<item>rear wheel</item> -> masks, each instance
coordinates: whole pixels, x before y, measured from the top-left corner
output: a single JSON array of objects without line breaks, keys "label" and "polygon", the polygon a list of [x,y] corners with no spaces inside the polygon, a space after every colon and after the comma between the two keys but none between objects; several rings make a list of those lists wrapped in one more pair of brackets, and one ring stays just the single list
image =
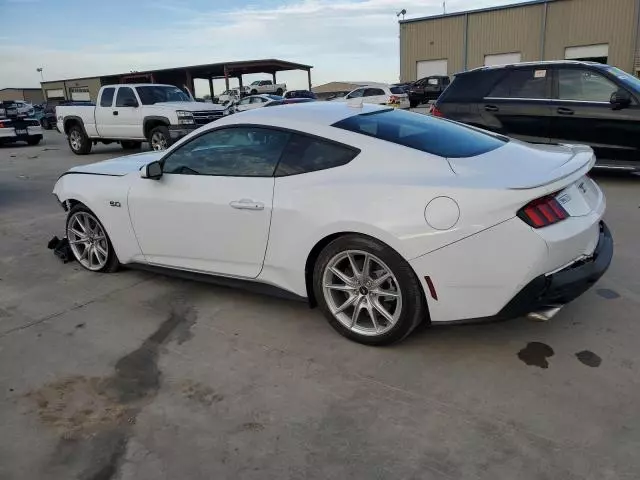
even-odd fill
[{"label": "rear wheel", "polygon": [[276,95],[281,96],[283,95],[283,90],[282,88],[278,88],[276,91]]},{"label": "rear wheel", "polygon": [[75,154],[80,155],[86,155],[91,151],[92,145],[90,140],[79,125],[73,125],[70,129],[68,133],[68,142],[71,149]]},{"label": "rear wheel", "polygon": [[137,141],[126,141],[126,140],[120,142],[123,149],[128,150],[132,150],[141,148],[141,142]]},{"label": "rear wheel", "polygon": [[95,215],[85,205],[79,204],[72,208],[67,218],[66,231],[70,247],[75,258],[83,267],[90,271],[111,273],[118,269],[119,263],[111,242],[103,226]]},{"label": "rear wheel", "polygon": [[252,95],[254,95],[258,93],[257,91],[258,90],[252,89],[250,93]]},{"label": "rear wheel", "polygon": [[33,137],[28,137],[27,142],[28,145],[33,146],[38,145],[42,139],[42,136],[31,136]]},{"label": "rear wheel", "polygon": [[159,126],[152,129],[149,134],[149,140],[150,146],[152,150],[164,150],[170,146],[171,144],[170,134],[168,128],[165,126]]},{"label": "rear wheel", "polygon": [[41,122],[41,127],[46,130],[52,129],[51,128],[51,126],[49,122],[46,117],[43,117],[40,122]]},{"label": "rear wheel", "polygon": [[321,252],[314,268],[314,292],[320,308],[334,329],[346,337],[357,342],[370,345],[385,345],[404,339],[427,315],[426,303],[419,282],[409,264],[397,253],[389,247],[374,239],[357,235],[346,235],[333,241]]}]

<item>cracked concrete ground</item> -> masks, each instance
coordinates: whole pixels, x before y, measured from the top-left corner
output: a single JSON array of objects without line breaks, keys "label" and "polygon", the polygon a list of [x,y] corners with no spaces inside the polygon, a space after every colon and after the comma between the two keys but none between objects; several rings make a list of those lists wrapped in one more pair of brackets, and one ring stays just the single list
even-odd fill
[{"label": "cracked concrete ground", "polygon": [[61,235],[64,217],[50,193],[57,176],[71,166],[121,155],[119,146],[98,146],[90,156],[72,156],[61,135],[47,131],[45,144],[36,147],[4,146],[0,152],[0,479],[158,480],[191,479],[636,479],[640,470],[640,353],[640,249],[640,179],[627,176],[597,176],[608,197],[607,221],[615,237],[616,251],[611,269],[597,285],[547,324],[519,320],[488,325],[424,328],[399,345],[388,348],[369,348],[349,342],[332,331],[318,312],[302,304],[247,292],[128,270],[111,275],[91,274],[74,263],[62,264],[45,246],[53,234]]}]

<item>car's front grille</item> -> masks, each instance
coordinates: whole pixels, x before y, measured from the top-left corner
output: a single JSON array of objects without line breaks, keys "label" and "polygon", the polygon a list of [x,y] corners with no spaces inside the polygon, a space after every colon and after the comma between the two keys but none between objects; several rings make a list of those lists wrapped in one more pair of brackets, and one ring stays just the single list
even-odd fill
[{"label": "car's front grille", "polygon": [[216,120],[223,116],[223,111],[221,110],[219,111],[204,111],[192,112],[196,125],[204,125]]}]

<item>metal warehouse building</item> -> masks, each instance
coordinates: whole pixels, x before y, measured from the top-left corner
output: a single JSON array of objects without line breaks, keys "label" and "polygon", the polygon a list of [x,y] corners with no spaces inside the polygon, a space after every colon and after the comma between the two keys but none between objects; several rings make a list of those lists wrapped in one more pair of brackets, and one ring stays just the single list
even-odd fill
[{"label": "metal warehouse building", "polygon": [[402,82],[411,81],[431,75],[447,75],[482,66],[529,61],[570,59],[577,60],[591,60],[611,64],[636,75],[640,74],[640,46],[638,33],[640,24],[640,0],[535,0],[511,5],[400,21],[400,76]]}]

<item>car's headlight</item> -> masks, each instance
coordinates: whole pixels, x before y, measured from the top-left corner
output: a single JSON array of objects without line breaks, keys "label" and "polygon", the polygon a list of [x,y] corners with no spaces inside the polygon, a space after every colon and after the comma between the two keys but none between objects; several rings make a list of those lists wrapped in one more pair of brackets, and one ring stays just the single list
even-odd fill
[{"label": "car's headlight", "polygon": [[191,125],[195,124],[195,121],[192,112],[186,111],[176,111],[176,112],[178,119],[178,124],[181,125]]}]

